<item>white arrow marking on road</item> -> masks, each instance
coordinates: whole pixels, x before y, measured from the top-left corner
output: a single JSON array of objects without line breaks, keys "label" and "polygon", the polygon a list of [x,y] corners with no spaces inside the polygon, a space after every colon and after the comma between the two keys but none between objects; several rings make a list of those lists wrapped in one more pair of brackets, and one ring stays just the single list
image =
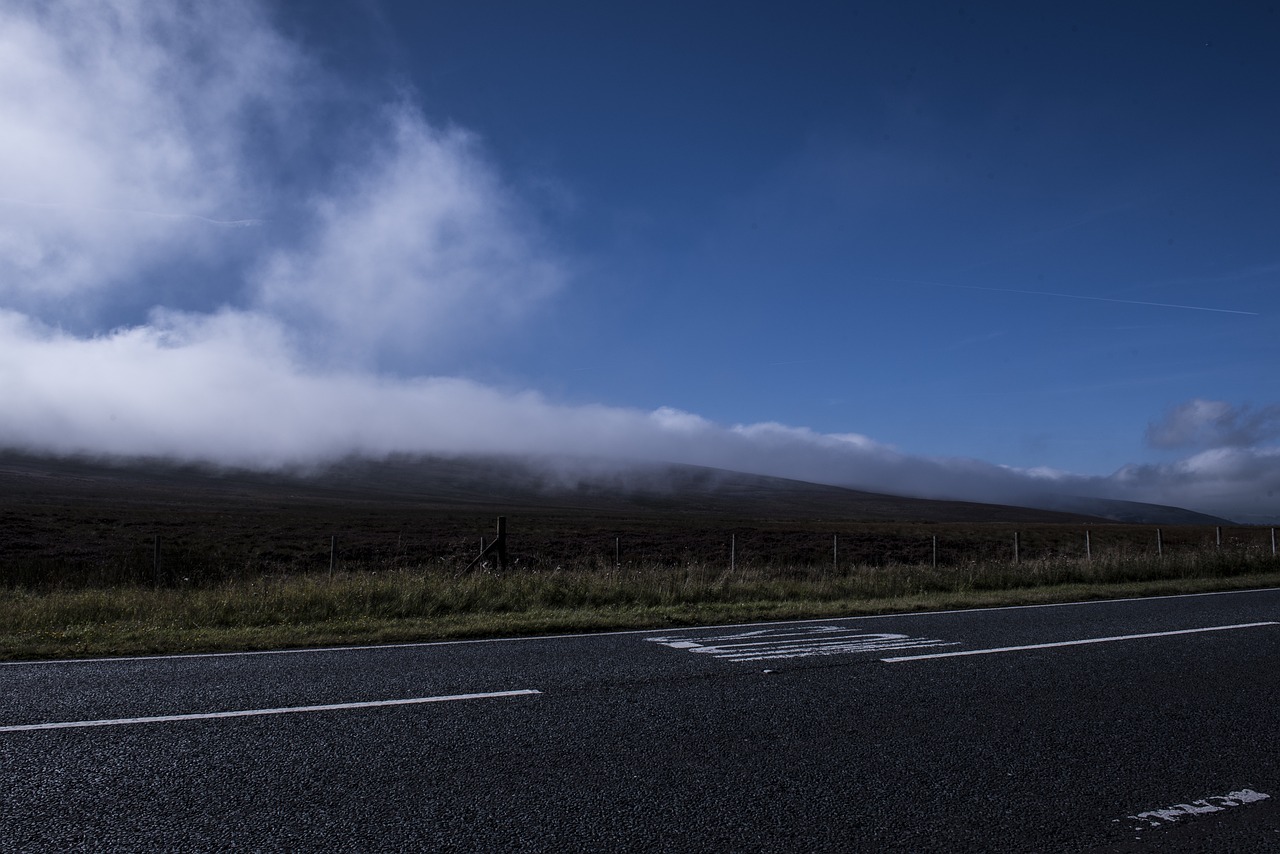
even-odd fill
[{"label": "white arrow marking on road", "polygon": [[685,637],[652,637],[647,640],[672,648],[722,659],[745,662],[805,657],[819,655],[850,654],[954,645],[950,642],[893,633],[868,633],[840,626],[820,626],[796,629],[760,630],[719,636]]},{"label": "white arrow marking on road", "polygon": [[541,694],[539,690],[523,689],[510,691],[413,698],[406,699],[261,709],[100,720],[0,726],[0,733],[60,729],[126,725],[271,715],[374,708],[479,699],[510,697]]},{"label": "white arrow marking on road", "polygon": [[1186,634],[1233,630],[1257,627],[1280,625],[1274,621],[1244,624],[1209,627],[1130,635],[1097,638],[1006,647],[904,656],[880,659],[885,662],[900,662],[952,657],[990,654],[1113,642],[1137,639],[1173,636]]}]

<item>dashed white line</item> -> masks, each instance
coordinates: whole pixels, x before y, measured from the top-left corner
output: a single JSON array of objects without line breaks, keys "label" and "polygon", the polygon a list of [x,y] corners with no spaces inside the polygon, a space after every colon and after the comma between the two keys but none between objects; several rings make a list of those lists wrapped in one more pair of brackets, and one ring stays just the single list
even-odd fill
[{"label": "dashed white line", "polygon": [[1106,637],[1005,647],[957,651],[885,658],[880,661],[892,663],[953,657],[994,654],[1080,645],[1094,644],[1208,632],[1225,631],[1268,626],[1280,625],[1274,621],[1208,627],[1139,634]]},{"label": "dashed white line", "polygon": [[510,697],[541,694],[537,689],[524,689],[508,691],[425,697],[391,700],[246,710],[98,720],[0,726],[0,733],[131,725],[198,720],[361,709],[468,700]]}]

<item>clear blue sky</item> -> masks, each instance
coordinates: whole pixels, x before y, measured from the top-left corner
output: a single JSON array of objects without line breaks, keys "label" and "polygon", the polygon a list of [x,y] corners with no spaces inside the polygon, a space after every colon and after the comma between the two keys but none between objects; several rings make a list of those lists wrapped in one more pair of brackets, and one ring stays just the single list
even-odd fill
[{"label": "clear blue sky", "polygon": [[[39,146],[20,138],[1,195],[3,306],[69,346],[129,330],[180,351],[220,316],[256,358],[268,350],[308,377],[359,374],[368,385],[406,389],[427,380],[465,383],[508,404],[532,395],[547,411],[532,420],[555,433],[557,417],[678,411],[718,429],[774,423],[822,437],[867,436],[883,459],[942,460],[952,474],[967,461],[1076,474],[1104,493],[1262,518],[1280,508],[1280,388],[1276,317],[1280,312],[1280,11],[1252,5],[873,3],[432,3],[367,0],[239,4],[177,17],[122,0],[89,23],[20,3],[6,14],[38,99],[4,94],[8,120],[43,128]],[[432,449],[358,423],[318,441],[317,451]],[[225,449],[178,439],[142,418],[173,453],[219,456]],[[10,444],[36,445],[50,422],[13,417]],[[891,489],[891,473],[860,478],[857,464],[828,480]],[[1127,466],[1149,484],[1130,493],[1113,475]],[[954,495],[960,487],[929,488],[906,476],[902,491]],[[636,451],[620,431],[619,455],[660,456],[642,441]],[[56,448],[92,447],[87,426]],[[83,59],[86,42],[117,59]],[[1207,477],[1191,492],[1168,485]],[[685,461],[726,462],[690,451]]]},{"label": "clear blue sky", "polygon": [[[781,420],[823,432],[861,432],[916,453],[971,456],[1019,466],[1046,465],[1100,474],[1153,454],[1142,445],[1145,424],[1192,397],[1265,404],[1280,399],[1276,315],[1280,295],[1280,55],[1274,50],[1280,16],[1142,4],[807,3],[798,5],[685,3],[340,3],[319,4],[297,27],[342,73],[376,86],[407,85],[429,119],[470,129],[576,270],[546,320],[521,329],[506,346],[461,358],[448,368],[491,380],[537,387],[571,401],[686,409],[723,423]],[[1237,310],[1251,315],[1042,296],[1038,293]]]}]

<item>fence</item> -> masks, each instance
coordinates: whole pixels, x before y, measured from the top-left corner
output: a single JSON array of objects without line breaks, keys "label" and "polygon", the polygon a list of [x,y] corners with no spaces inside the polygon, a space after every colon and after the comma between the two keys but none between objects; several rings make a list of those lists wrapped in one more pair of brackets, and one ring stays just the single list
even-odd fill
[{"label": "fence", "polygon": [[[574,530],[570,521],[533,516],[514,520],[509,550],[511,571],[547,571],[563,567],[598,568],[702,566],[730,569],[814,567],[838,573],[856,567],[915,566],[960,567],[986,563],[1028,564],[1058,560],[1100,560],[1216,554],[1231,559],[1263,560],[1277,557],[1276,528],[1180,526],[1176,527],[975,524],[931,525],[920,523],[845,523],[838,532],[822,531],[820,523],[683,524],[635,521],[610,528],[606,518]],[[446,521],[426,519],[409,531],[365,520],[368,524],[274,531],[260,527],[248,532],[208,526],[184,527],[177,518],[161,533],[119,532],[113,537],[80,534],[93,542],[70,543],[53,536],[43,544],[0,537],[0,585],[27,586],[98,584],[208,584],[272,574],[436,569],[494,571],[497,560],[477,560],[487,546],[482,534],[492,524],[475,517],[452,517]]]}]

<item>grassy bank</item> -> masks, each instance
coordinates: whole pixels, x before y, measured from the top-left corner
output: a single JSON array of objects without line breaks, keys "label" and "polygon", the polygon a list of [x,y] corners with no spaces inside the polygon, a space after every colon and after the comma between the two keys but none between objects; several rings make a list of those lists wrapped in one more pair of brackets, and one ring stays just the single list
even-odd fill
[{"label": "grassy bank", "polygon": [[349,565],[336,574],[270,575],[227,580],[214,585],[13,587],[0,591],[0,657],[9,660],[41,658],[255,649],[635,628],[1047,602],[1280,586],[1280,562],[1265,553],[1228,554],[1209,550],[1162,558],[1120,556],[1107,559],[1044,559],[1019,563],[989,562],[936,568],[928,564],[857,566],[834,572],[827,566],[748,566],[731,570],[705,564],[614,567],[604,563],[585,563],[550,570],[464,573],[432,567],[389,567],[385,564]]}]

